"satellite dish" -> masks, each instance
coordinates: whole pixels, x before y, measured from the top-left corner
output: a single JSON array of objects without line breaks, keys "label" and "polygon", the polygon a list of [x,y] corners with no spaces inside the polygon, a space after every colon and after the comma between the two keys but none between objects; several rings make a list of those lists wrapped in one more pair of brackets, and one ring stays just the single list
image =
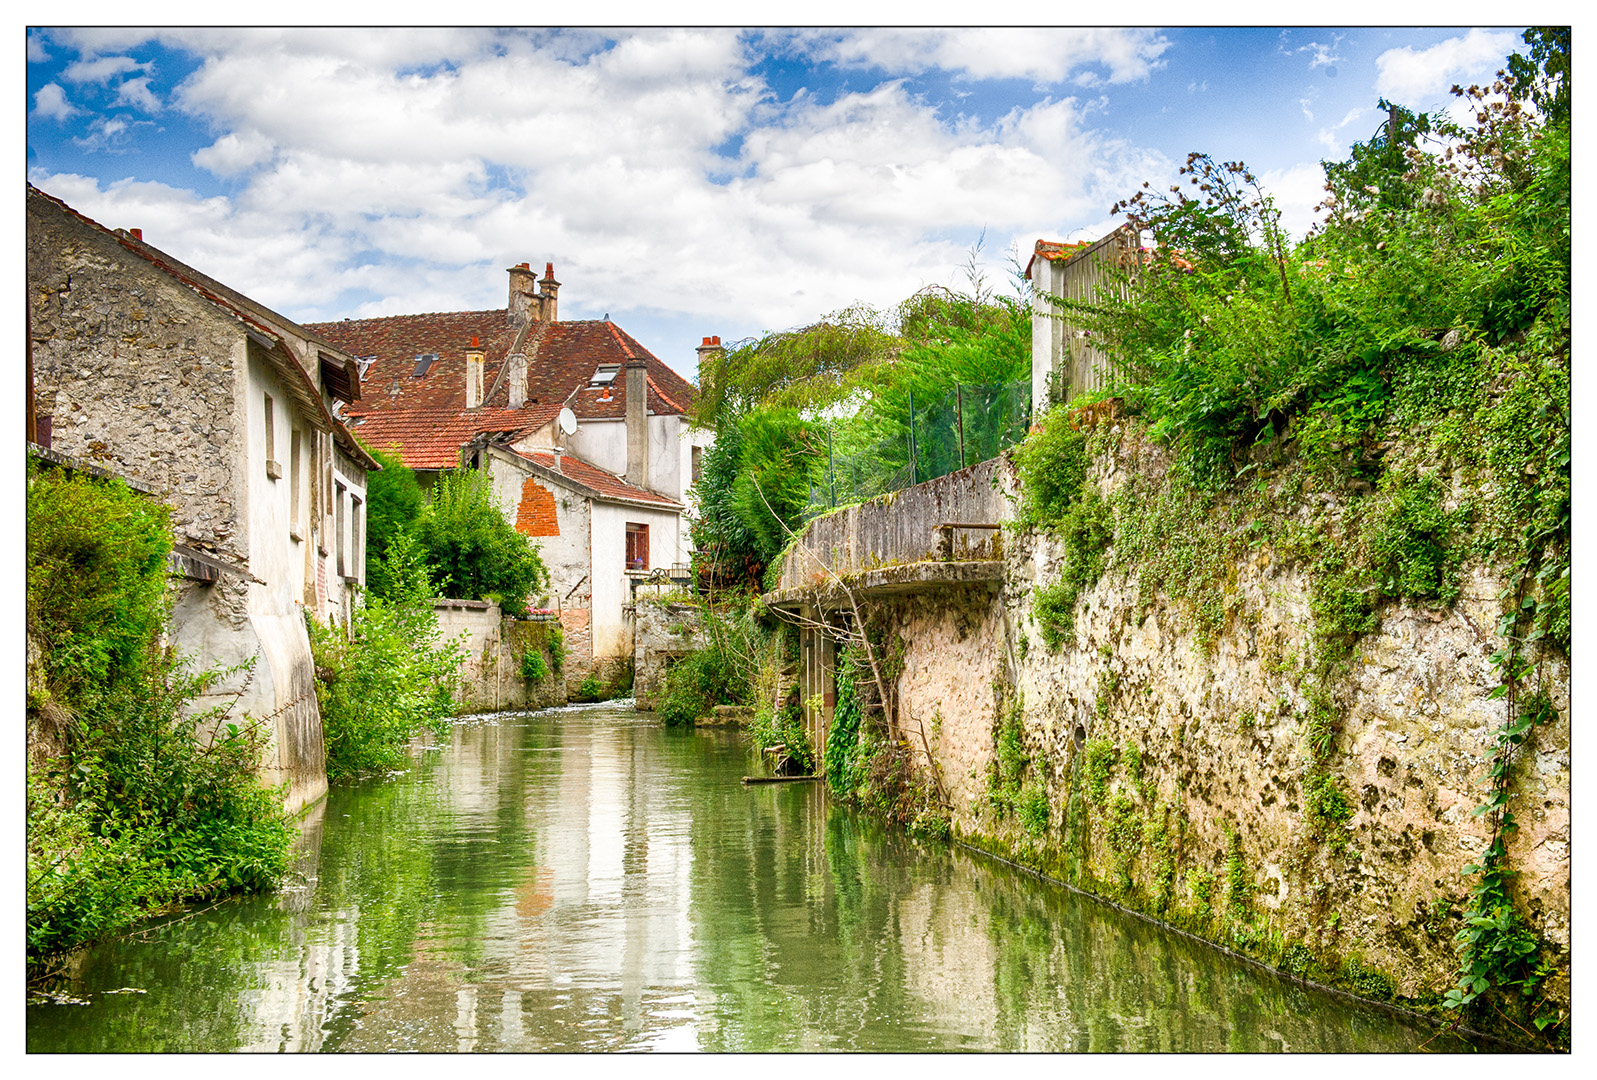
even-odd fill
[{"label": "satellite dish", "polygon": [[574,434],[577,429],[577,420],[572,410],[568,407],[563,407],[558,415],[557,421],[560,431],[567,436]]}]

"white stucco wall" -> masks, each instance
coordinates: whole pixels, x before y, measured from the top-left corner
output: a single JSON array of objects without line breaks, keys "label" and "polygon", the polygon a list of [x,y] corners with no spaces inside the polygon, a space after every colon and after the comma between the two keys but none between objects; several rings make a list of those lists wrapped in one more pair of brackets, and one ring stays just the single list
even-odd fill
[{"label": "white stucco wall", "polygon": [[1040,411],[1047,400],[1048,378],[1058,365],[1063,351],[1064,322],[1059,316],[1060,310],[1049,298],[1062,296],[1062,281],[1065,264],[1040,257],[1034,260],[1031,271],[1032,291],[1032,350],[1031,377],[1034,408]]},{"label": "white stucco wall", "polygon": [[520,459],[490,447],[485,466],[490,475],[495,504],[511,524],[515,525],[526,480],[530,478],[553,495],[559,536],[530,537],[551,577],[545,607],[586,607],[591,590],[591,581],[585,580],[589,575],[591,522],[587,498],[573,488],[563,486],[521,464]]},{"label": "white stucco wall", "polygon": [[584,419],[579,422],[577,430],[567,438],[565,445],[570,452],[601,469],[616,475],[625,475],[627,463],[625,422],[621,420],[606,420]]},{"label": "white stucco wall", "polygon": [[[697,495],[693,488],[693,474],[692,470],[693,450],[698,449],[702,457],[714,443],[714,433],[685,423],[680,426],[677,442],[677,450],[679,475],[682,486],[680,493],[673,496],[686,505],[686,517],[697,517],[699,503]],[[680,528],[677,553],[673,561],[689,563],[693,549],[688,528],[685,521]]]},{"label": "white stucco wall", "polygon": [[625,565],[626,524],[633,523],[649,526],[650,567],[669,567],[676,557],[679,541],[679,517],[674,511],[649,509],[639,506],[593,502],[592,507],[592,553],[593,557],[592,628],[594,658],[630,656],[632,647],[630,624],[624,619],[623,607],[631,602],[631,588]]}]

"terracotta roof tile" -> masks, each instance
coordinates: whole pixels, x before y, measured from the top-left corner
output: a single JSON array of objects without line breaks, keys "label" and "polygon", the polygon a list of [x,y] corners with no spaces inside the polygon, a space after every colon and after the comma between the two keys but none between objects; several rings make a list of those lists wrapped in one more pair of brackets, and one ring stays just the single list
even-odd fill
[{"label": "terracotta roof tile", "polygon": [[458,466],[460,449],[479,435],[501,435],[516,438],[536,430],[551,422],[558,414],[560,405],[552,404],[516,410],[493,408],[470,410],[459,408],[390,409],[377,410],[350,417],[351,430],[367,445],[382,451],[397,449],[406,466],[415,469],[444,469]]},{"label": "terracotta roof tile", "polygon": [[[504,309],[492,311],[439,313],[312,324],[306,327],[353,356],[375,358],[363,376],[360,410],[465,408],[465,356],[474,335],[484,356],[485,406],[508,406],[508,379],[500,377],[508,356],[516,349],[518,336]],[[658,413],[681,414],[692,399],[694,387],[625,332],[607,320],[533,323],[518,345],[528,359],[527,404],[565,404],[573,393],[587,386],[600,365],[621,365],[634,358],[643,361],[656,391],[649,405]],[[438,354],[424,376],[416,377],[417,355]],[[624,392],[623,376],[618,374],[616,390]]]},{"label": "terracotta roof tile", "polygon": [[665,509],[682,509],[682,504],[646,489],[637,487],[587,462],[569,455],[561,455],[557,469],[555,454],[542,452],[518,453],[517,455],[545,468],[557,472],[574,485],[586,489],[592,494],[601,497],[655,505]]}]

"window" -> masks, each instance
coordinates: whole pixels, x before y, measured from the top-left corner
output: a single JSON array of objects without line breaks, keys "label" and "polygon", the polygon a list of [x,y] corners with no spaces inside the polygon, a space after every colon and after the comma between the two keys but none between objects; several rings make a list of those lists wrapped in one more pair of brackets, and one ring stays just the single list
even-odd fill
[{"label": "window", "polygon": [[697,485],[701,480],[703,447],[693,446],[691,449],[691,483]]},{"label": "window", "polygon": [[347,546],[346,527],[346,490],[343,484],[335,482],[335,491],[334,510],[335,514],[334,535],[334,544],[336,552],[336,572],[341,576],[347,576],[346,550]]},{"label": "window", "polygon": [[626,523],[626,569],[631,570],[649,570],[649,526],[645,524]]},{"label": "window", "polygon": [[302,440],[300,431],[297,427],[291,429],[290,450],[290,536],[296,540],[302,539],[301,524],[301,508],[302,504],[301,487],[303,482],[302,453]]},{"label": "window", "polygon": [[268,395],[264,395],[264,435],[266,466],[266,471],[269,478],[275,480],[280,478],[282,474],[281,466],[277,463],[275,451],[274,410],[272,398]]},{"label": "window", "polygon": [[609,386],[615,379],[620,370],[619,366],[599,366],[590,380],[590,386]]},{"label": "window", "polygon": [[363,500],[353,496],[351,506],[351,549],[349,563],[349,577],[360,578],[362,569],[364,552],[363,530],[364,516],[364,507]]},{"label": "window", "polygon": [[438,354],[416,354],[416,365],[413,371],[413,377],[422,377],[426,375],[431,364],[438,359]]}]

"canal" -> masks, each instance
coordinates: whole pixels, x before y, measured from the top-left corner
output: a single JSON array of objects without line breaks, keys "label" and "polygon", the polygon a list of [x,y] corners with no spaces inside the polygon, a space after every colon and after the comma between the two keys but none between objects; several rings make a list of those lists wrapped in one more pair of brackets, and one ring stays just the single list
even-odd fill
[{"label": "canal", "polygon": [[[232,901],[152,923],[133,936],[79,953],[51,1000],[27,1006],[29,1051],[938,1051],[947,1050],[1360,1052],[1418,1050],[1435,1032],[1394,1013],[1302,986],[1034,877],[942,843],[916,841],[832,804],[816,782],[743,787],[738,779],[752,768],[739,734],[723,730],[673,731],[623,705],[463,718],[446,744],[421,753],[403,775],[336,789],[306,823],[295,877],[279,894]],[[1459,1050],[1442,1035],[1429,1049]]]}]

